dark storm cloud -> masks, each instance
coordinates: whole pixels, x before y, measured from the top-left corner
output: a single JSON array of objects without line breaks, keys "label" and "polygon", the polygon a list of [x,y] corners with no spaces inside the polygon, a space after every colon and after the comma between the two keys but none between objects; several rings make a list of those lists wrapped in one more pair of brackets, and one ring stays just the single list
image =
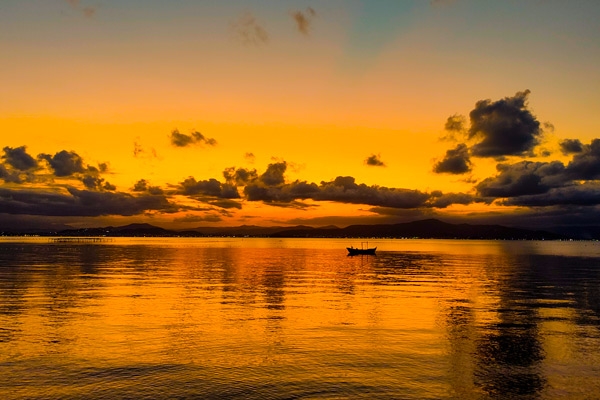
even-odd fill
[{"label": "dark storm cloud", "polygon": [[2,158],[6,160],[6,163],[18,170],[23,171],[30,170],[38,167],[37,161],[30,155],[26,151],[26,146],[21,146],[16,148],[12,148],[7,146],[3,148],[4,154]]},{"label": "dark storm cloud", "polygon": [[22,183],[22,181],[20,177],[20,174],[16,171],[11,171],[7,170],[5,166],[1,164],[0,165],[0,179],[2,179],[7,183]]},{"label": "dark storm cloud", "polygon": [[309,199],[320,191],[316,184],[299,181],[287,184],[282,184],[279,186],[267,186],[259,182],[247,185],[244,189],[244,193],[249,201],[263,201],[269,203],[277,202],[280,203],[288,203],[298,199]]},{"label": "dark storm cloud", "polygon": [[572,161],[566,167],[567,173],[570,178],[576,180],[591,180],[600,179],[600,139],[593,139],[590,145],[584,145],[579,153],[576,153],[573,157]]},{"label": "dark storm cloud", "polygon": [[559,143],[561,150],[561,152],[565,155],[580,153],[583,151],[583,145],[579,139],[565,139]]},{"label": "dark storm cloud", "polygon": [[[302,200],[329,201],[342,203],[357,204],[395,208],[444,207],[454,203],[465,204],[474,200],[470,197],[460,196],[448,197],[439,192],[434,195],[416,190],[383,187],[379,186],[368,186],[364,184],[357,184],[354,177],[348,176],[339,176],[332,181],[327,182],[323,181],[319,185],[299,180],[289,183],[285,183],[284,173],[286,169],[286,161],[269,165],[266,172],[256,180],[245,186],[244,193],[248,201],[261,201],[274,205],[286,206],[284,204]],[[308,207],[308,204],[300,203],[298,207]]]},{"label": "dark storm cloud", "polygon": [[0,208],[4,213],[13,214],[43,215],[50,216],[101,216],[112,215],[129,216],[141,214],[148,211],[175,212],[179,210],[163,196],[133,196],[129,194],[120,192],[101,192],[75,189],[70,187],[67,188],[68,194],[36,190],[15,190],[0,188]]},{"label": "dark storm cloud", "polygon": [[498,176],[487,178],[478,184],[476,188],[478,193],[482,196],[496,198],[513,197],[545,193],[554,187],[562,186],[565,182],[565,167],[560,161],[549,162],[551,163],[523,161],[512,165],[502,164],[497,164]]},{"label": "dark storm cloud", "polygon": [[105,190],[112,191],[116,190],[116,186],[113,185],[106,181],[102,178],[96,175],[85,175],[82,177],[82,181],[85,187],[90,190],[101,191]]},{"label": "dark storm cloud", "polygon": [[146,192],[152,195],[160,195],[164,193],[164,192],[160,187],[156,186],[150,186],[148,182],[144,179],[140,179],[139,181],[135,183],[134,187],[131,189],[135,192]]},{"label": "dark storm cloud", "polygon": [[226,168],[223,172],[223,176],[228,184],[239,186],[247,184],[258,179],[258,175],[255,169],[250,170],[250,169],[230,167],[231,168]]},{"label": "dark storm cloud", "polygon": [[493,102],[489,100],[482,100],[477,102],[475,107],[470,113],[471,126],[469,132],[469,138],[479,141],[471,147],[471,155],[481,157],[524,156],[532,153],[533,149],[539,142],[541,134],[540,124],[532,113],[527,109],[527,98],[530,92],[529,90],[516,93],[513,97],[509,97]]},{"label": "dark storm cloud", "polygon": [[181,133],[176,129],[171,132],[170,139],[172,145],[178,147],[185,147],[194,144],[205,144],[211,146],[216,146],[216,140],[212,138],[205,137],[202,133],[195,131],[188,135]]},{"label": "dark storm cloud", "polygon": [[505,200],[502,204],[509,205],[537,207],[543,206],[544,207],[559,205],[594,206],[600,204],[600,183],[596,182],[586,182],[582,184],[575,184],[563,187],[555,188],[541,194],[515,197]]},{"label": "dark storm cloud", "polygon": [[245,12],[238,20],[231,24],[231,29],[237,39],[244,45],[249,46],[253,45],[258,46],[269,43],[269,34],[261,25],[251,12]]},{"label": "dark storm cloud", "polygon": [[316,11],[312,8],[308,7],[305,12],[301,11],[297,11],[290,13],[296,25],[297,30],[304,35],[308,35],[313,19],[316,15]]},{"label": "dark storm cloud", "polygon": [[259,178],[259,180],[268,186],[274,186],[279,185],[284,183],[284,174],[287,168],[287,164],[284,160],[283,162],[273,163],[268,165],[267,170]]},{"label": "dark storm cloud", "polygon": [[85,172],[82,159],[76,152],[63,150],[53,155],[41,153],[37,159],[46,160],[50,166],[54,171],[54,175],[58,177],[63,177],[70,176],[76,173],[81,173]]},{"label": "dark storm cloud", "polygon": [[192,196],[197,195],[211,196],[221,198],[229,199],[240,198],[239,194],[236,187],[229,184],[224,184],[213,178],[207,180],[197,181],[193,177],[189,177],[179,184],[180,194],[188,195]]},{"label": "dark storm cloud", "polygon": [[464,144],[460,144],[454,149],[448,150],[443,160],[436,163],[433,170],[437,173],[464,174],[471,171],[471,163],[467,146]]},{"label": "dark storm cloud", "polygon": [[328,182],[321,182],[318,193],[313,198],[316,200],[323,200],[340,202],[344,203],[363,204],[386,207],[399,208],[416,208],[424,205],[430,196],[426,193],[415,190],[390,188],[375,186],[368,186],[364,184],[356,184],[354,178],[349,176],[339,176],[335,180]]},{"label": "dark storm cloud", "polygon": [[476,201],[475,197],[467,193],[443,193],[439,191],[435,191],[431,193],[431,197],[429,203],[431,207],[438,208],[445,208],[451,205],[456,204],[467,205],[472,203]]},{"label": "dark storm cloud", "polygon": [[365,160],[365,164],[369,166],[380,166],[385,167],[386,165],[381,159],[379,154],[375,155],[376,154],[372,154],[366,159]]}]

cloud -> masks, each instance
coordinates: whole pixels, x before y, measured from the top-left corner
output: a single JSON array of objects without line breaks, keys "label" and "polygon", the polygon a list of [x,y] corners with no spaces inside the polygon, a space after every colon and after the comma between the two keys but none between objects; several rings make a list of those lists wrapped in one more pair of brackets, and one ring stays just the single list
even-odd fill
[{"label": "cloud", "polygon": [[231,185],[241,186],[249,183],[258,179],[258,177],[256,169],[249,170],[251,169],[229,167],[231,168],[227,168],[223,171],[223,175],[227,183]]},{"label": "cloud", "polygon": [[150,186],[146,180],[144,179],[140,179],[139,181],[135,183],[134,187],[131,189],[135,192],[146,192],[152,195],[160,195],[164,193],[164,192],[160,187],[156,186]]},{"label": "cloud", "polygon": [[138,215],[150,211],[175,212],[179,209],[172,204],[163,196],[135,196],[120,192],[101,192],[76,189],[68,186],[67,193],[60,193],[37,190],[14,190],[0,187],[0,208],[4,213],[55,216],[89,216],[87,217],[112,215],[127,216]]},{"label": "cloud", "polygon": [[372,154],[366,159],[365,160],[365,164],[369,166],[380,166],[385,167],[386,165],[380,158],[380,154],[374,155],[376,154]]},{"label": "cloud", "polygon": [[246,160],[250,163],[254,163],[255,161],[255,155],[251,152],[246,152],[244,156]]},{"label": "cloud", "polygon": [[284,174],[287,168],[287,164],[284,160],[283,162],[273,163],[268,165],[267,170],[259,178],[259,180],[268,186],[274,186],[279,185],[285,183]]},{"label": "cloud", "polygon": [[34,169],[38,167],[38,163],[31,155],[27,154],[26,150],[26,146],[21,146],[16,148],[12,148],[7,146],[3,148],[4,154],[2,158],[6,160],[6,163],[18,170],[23,171]]},{"label": "cloud", "polygon": [[577,153],[581,153],[583,150],[583,145],[579,139],[565,139],[559,143],[561,150],[561,152],[565,155],[567,155]]},{"label": "cloud", "polygon": [[151,148],[148,150],[145,149],[138,140],[140,139],[138,137],[134,142],[133,156],[136,158],[144,158],[149,159],[158,158],[158,154],[154,148]]},{"label": "cloud", "polygon": [[448,117],[446,122],[444,128],[447,131],[452,135],[459,133],[465,133],[466,129],[467,121],[465,116],[457,114],[455,114],[449,117]]},{"label": "cloud", "polygon": [[437,173],[463,174],[471,171],[471,162],[466,144],[460,144],[454,149],[448,150],[443,160],[436,163],[433,170]]},{"label": "cloud", "polygon": [[304,35],[308,35],[313,19],[316,15],[316,11],[312,8],[308,7],[305,12],[299,11],[292,12],[291,15],[296,25],[297,30]]},{"label": "cloud", "polygon": [[537,207],[545,207],[559,205],[595,206],[600,205],[600,183],[596,182],[586,182],[579,184],[575,184],[563,187],[553,188],[541,194],[533,195],[529,195],[510,198],[504,201],[503,204],[507,205]]},{"label": "cloud", "polygon": [[176,129],[171,132],[170,139],[172,145],[176,147],[185,147],[194,144],[200,144],[204,143],[210,146],[216,146],[216,140],[212,138],[208,138],[199,132],[195,131],[190,134],[191,135],[182,134]]},{"label": "cloud", "polygon": [[81,179],[85,187],[90,190],[101,191],[105,190],[112,191],[116,190],[116,187],[103,179],[97,176],[91,175],[86,175]]},{"label": "cloud", "polygon": [[0,165],[0,179],[2,179],[7,183],[22,183],[22,181],[20,177],[20,174],[16,171],[11,171],[7,170],[5,166],[1,164]]},{"label": "cloud", "polygon": [[83,160],[78,154],[73,151],[62,150],[53,156],[43,153],[38,155],[38,159],[46,160],[50,166],[54,171],[55,176],[60,177],[70,176],[76,173],[81,173],[85,172],[85,168],[83,166]]},{"label": "cloud", "polygon": [[251,46],[249,45],[258,46],[267,44],[269,40],[269,34],[258,22],[252,13],[246,11],[238,20],[231,24],[231,28],[237,39],[244,45]]},{"label": "cloud", "polygon": [[539,194],[548,192],[551,188],[560,186],[565,183],[564,172],[565,174],[565,167],[561,162],[555,161],[550,163],[524,161],[512,165],[502,164],[497,164],[498,176],[487,178],[478,184],[476,188],[478,193],[484,197],[500,198]]},{"label": "cloud", "polygon": [[572,161],[567,165],[566,170],[567,173],[570,178],[576,180],[591,180],[600,179],[600,139],[593,139],[591,143],[582,147],[582,150],[574,155]]},{"label": "cloud", "polygon": [[527,107],[527,98],[530,93],[529,89],[525,91],[516,93],[513,97],[509,97],[493,102],[489,100],[482,100],[477,102],[474,109],[470,113],[470,124],[469,137],[478,141],[471,148],[471,155],[479,157],[523,156],[532,154],[532,150],[539,142],[541,134],[540,123]]},{"label": "cloud", "polygon": [[232,199],[240,197],[236,187],[229,184],[224,184],[213,178],[201,181],[196,181],[194,177],[189,177],[179,184],[180,194],[191,196],[198,195],[211,196],[219,198]]},{"label": "cloud", "polygon": [[[465,204],[467,197],[456,195],[452,197],[445,196],[440,192],[430,194],[416,190],[370,186],[355,183],[355,178],[348,176],[339,176],[331,182],[323,182],[319,185],[303,181],[298,181],[269,186],[260,181],[247,185],[244,189],[244,194],[249,201],[262,201],[268,203],[284,204],[299,200],[329,201],[342,203],[357,204],[395,208],[446,207],[454,202]],[[470,197],[469,202],[474,201]]]}]

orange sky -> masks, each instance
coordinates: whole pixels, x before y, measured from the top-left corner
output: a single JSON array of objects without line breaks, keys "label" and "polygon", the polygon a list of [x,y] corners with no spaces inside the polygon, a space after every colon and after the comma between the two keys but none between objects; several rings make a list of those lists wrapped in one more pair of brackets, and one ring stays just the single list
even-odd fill
[{"label": "orange sky", "polygon": [[[600,80],[596,71],[600,56],[600,4],[583,0],[574,5],[559,1],[517,3],[486,1],[403,1],[393,2],[331,1],[319,3],[292,0],[273,3],[230,1],[226,5],[184,1],[149,3],[141,1],[7,1],[0,15],[3,89],[0,99],[0,223],[22,221],[89,226],[146,222],[172,228],[190,228],[202,225],[280,225],[301,223],[311,225],[398,222],[428,217],[542,227],[573,221],[594,222],[600,198],[600,151],[596,155],[594,143],[600,124]],[[228,168],[248,175],[234,183],[222,174]],[[459,124],[446,125],[452,115]]]}]

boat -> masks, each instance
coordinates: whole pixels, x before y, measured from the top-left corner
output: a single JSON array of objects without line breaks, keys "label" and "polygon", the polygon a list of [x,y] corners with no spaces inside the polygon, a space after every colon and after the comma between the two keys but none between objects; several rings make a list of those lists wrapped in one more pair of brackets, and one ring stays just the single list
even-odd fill
[{"label": "boat", "polygon": [[370,255],[375,255],[375,254],[377,247],[372,248],[368,248],[368,241],[367,243],[367,247],[356,248],[352,246],[347,248],[348,251],[350,256],[355,255],[359,255],[363,254]]}]

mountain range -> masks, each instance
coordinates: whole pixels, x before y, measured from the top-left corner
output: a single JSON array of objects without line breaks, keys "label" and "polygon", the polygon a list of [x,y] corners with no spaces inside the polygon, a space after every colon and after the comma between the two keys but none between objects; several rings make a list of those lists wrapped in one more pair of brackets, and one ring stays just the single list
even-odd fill
[{"label": "mountain range", "polygon": [[[33,230],[29,229],[26,233],[47,236],[98,236],[121,237],[210,237],[214,236],[243,237],[312,238],[415,238],[460,239],[543,240],[588,239],[600,239],[600,229],[589,229],[581,234],[574,228],[568,233],[533,230],[495,225],[457,224],[448,223],[435,219],[426,219],[412,222],[395,224],[353,225],[343,228],[332,226],[319,227],[301,226],[284,227],[278,226],[267,227],[247,225],[232,227],[201,227],[185,230],[170,230],[149,224],[132,224],[116,227],[110,226],[104,227],[76,229],[72,228],[62,229],[43,229]],[[6,235],[18,235],[26,232],[4,229],[0,233]]]}]

